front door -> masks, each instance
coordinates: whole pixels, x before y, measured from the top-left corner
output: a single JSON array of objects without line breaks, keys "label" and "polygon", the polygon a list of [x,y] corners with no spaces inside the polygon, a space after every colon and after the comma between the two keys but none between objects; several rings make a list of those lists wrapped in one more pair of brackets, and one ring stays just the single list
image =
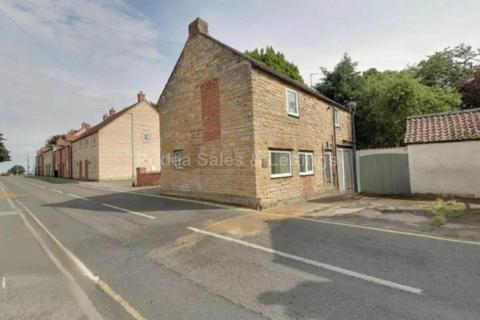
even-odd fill
[{"label": "front door", "polygon": [[88,180],[89,178],[89,161],[87,160],[85,160],[85,180]]},{"label": "front door", "polygon": [[352,153],[352,149],[343,149],[337,148],[337,163],[338,173],[339,187],[339,191],[343,192],[348,191],[353,189],[353,172]]}]

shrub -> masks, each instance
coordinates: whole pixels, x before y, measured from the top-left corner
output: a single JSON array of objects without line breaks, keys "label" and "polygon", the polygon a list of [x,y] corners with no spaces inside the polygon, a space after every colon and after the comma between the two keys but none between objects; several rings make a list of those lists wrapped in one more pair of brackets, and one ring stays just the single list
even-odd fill
[{"label": "shrub", "polygon": [[465,214],[465,208],[464,204],[452,200],[448,201],[445,201],[441,199],[436,199],[438,200],[428,205],[426,208],[433,216],[430,220],[430,224],[435,227],[438,227],[445,224],[449,219],[458,219],[462,218]]}]

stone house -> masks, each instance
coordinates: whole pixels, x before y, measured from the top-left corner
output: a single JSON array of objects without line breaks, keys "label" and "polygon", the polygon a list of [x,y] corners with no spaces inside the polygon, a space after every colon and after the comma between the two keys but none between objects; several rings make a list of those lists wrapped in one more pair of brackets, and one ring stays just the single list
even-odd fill
[{"label": "stone house", "polygon": [[137,96],[136,103],[117,112],[113,108],[103,116],[103,121],[87,130],[72,141],[72,175],[74,179],[102,181],[100,180],[124,180],[135,179],[137,166],[155,171],[160,169],[160,140],[159,115],[155,105],[145,100],[145,96],[141,91]]},{"label": "stone house", "polygon": [[165,193],[236,204],[258,208],[271,206],[283,201],[313,197],[322,193],[349,190],[353,189],[352,140],[351,112],[348,108],[329,99],[304,84],[292,80],[210,36],[207,23],[198,18],[189,25],[189,35],[182,52],[158,101],[160,115],[162,167],[161,187]]}]

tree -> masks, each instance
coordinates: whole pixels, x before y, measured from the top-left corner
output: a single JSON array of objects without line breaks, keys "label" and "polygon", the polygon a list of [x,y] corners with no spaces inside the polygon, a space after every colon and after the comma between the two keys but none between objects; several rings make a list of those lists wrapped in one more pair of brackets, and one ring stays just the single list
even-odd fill
[{"label": "tree", "polygon": [[0,133],[0,163],[3,162],[10,161],[10,153],[4,144],[3,141],[7,140],[4,138],[2,133]]},{"label": "tree", "polygon": [[345,53],[342,60],[335,66],[334,70],[330,72],[326,68],[322,68],[323,77],[322,82],[315,87],[317,91],[330,98],[340,103],[345,104],[350,101],[355,99],[357,89],[358,90],[361,78],[360,72],[356,71],[358,63],[353,61],[349,55]]},{"label": "tree", "polygon": [[358,104],[356,119],[357,143],[359,148],[390,147],[402,145],[405,132],[406,116],[428,113],[452,111],[460,107],[461,101],[460,95],[452,90],[447,90],[437,87],[431,87],[424,85],[411,71],[388,71],[380,72],[371,70],[363,76],[355,97]]},{"label": "tree", "polygon": [[50,147],[55,145],[57,140],[60,138],[65,139],[66,137],[66,135],[64,134],[56,134],[51,136],[46,140],[45,145],[46,147]]},{"label": "tree", "polygon": [[471,46],[461,44],[453,48],[445,48],[444,50],[436,52],[432,55],[421,61],[410,69],[420,78],[422,83],[429,86],[437,86],[446,89],[457,89],[462,82],[474,72],[475,64],[480,56],[480,49],[473,50]]},{"label": "tree", "polygon": [[25,168],[23,166],[19,165],[14,165],[13,167],[8,170],[8,174],[13,175],[21,175],[25,173]]},{"label": "tree", "polygon": [[478,67],[471,77],[466,79],[462,84],[459,90],[462,95],[462,99],[465,109],[474,108],[480,108],[480,67]]},{"label": "tree", "polygon": [[303,83],[303,79],[301,75],[297,66],[292,62],[287,61],[283,53],[275,51],[271,46],[267,46],[266,49],[255,49],[251,51],[245,51],[245,54],[265,64],[276,71],[292,79]]}]

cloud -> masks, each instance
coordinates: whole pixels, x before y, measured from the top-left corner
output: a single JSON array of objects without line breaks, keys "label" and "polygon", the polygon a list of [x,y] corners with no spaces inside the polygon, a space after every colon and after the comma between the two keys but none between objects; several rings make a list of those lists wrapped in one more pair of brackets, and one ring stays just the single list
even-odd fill
[{"label": "cloud", "polygon": [[[154,24],[139,11],[122,0],[104,1],[73,0],[69,1],[39,0],[8,0],[0,2],[0,69],[2,73],[0,80],[0,132],[4,133],[15,161],[24,162],[28,151],[33,159],[35,149],[41,146],[48,136],[76,127],[83,121],[98,122],[105,111],[112,106],[123,107],[134,102],[137,90],[144,90],[150,100],[156,101],[168,72],[163,66],[166,58],[158,51],[158,32]],[[0,164],[0,170],[4,170],[13,163]]]}]

